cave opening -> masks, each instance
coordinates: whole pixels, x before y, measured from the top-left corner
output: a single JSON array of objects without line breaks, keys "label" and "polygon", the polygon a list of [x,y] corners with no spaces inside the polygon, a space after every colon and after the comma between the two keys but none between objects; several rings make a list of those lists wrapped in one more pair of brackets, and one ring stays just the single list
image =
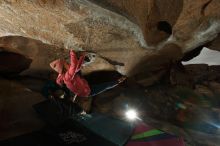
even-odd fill
[{"label": "cave opening", "polygon": [[33,60],[29,58],[18,53],[11,52],[5,51],[1,51],[0,54],[0,75],[2,76],[9,77],[17,75],[23,71],[29,68],[30,65],[32,61]]},{"label": "cave opening", "polygon": [[157,25],[157,29],[161,31],[166,32],[166,33],[171,35],[172,33],[172,26],[166,21],[159,21]]}]

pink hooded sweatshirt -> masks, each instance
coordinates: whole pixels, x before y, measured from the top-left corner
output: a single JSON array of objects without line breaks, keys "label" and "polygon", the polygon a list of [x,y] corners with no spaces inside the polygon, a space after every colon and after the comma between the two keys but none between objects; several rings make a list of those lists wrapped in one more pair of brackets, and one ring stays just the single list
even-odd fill
[{"label": "pink hooded sweatshirt", "polygon": [[74,51],[70,51],[70,65],[64,60],[59,59],[54,61],[51,63],[50,64],[51,68],[53,68],[56,72],[60,73],[59,74],[56,81],[57,83],[58,84],[62,86],[64,83],[68,89],[78,96],[83,97],[87,97],[89,96],[91,91],[87,81],[84,79],[78,74],[77,74],[80,70],[84,60],[85,56],[84,54],[80,56],[79,61]]}]

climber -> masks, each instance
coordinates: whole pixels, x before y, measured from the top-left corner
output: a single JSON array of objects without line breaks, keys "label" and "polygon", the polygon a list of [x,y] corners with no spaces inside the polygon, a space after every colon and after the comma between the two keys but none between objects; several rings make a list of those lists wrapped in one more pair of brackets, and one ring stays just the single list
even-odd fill
[{"label": "climber", "polygon": [[85,97],[94,96],[102,92],[112,88],[116,86],[120,83],[124,81],[127,78],[123,77],[116,81],[103,83],[101,84],[95,85],[90,87],[88,83],[80,74],[81,67],[84,61],[85,55],[85,53],[82,54],[79,59],[77,57],[74,51],[70,51],[70,64],[69,64],[64,60],[60,59],[56,60],[51,63],[50,64],[51,68],[53,69],[59,74],[56,80],[57,84],[61,86],[62,86],[65,84],[68,89],[73,93],[74,93],[74,96],[72,98],[73,103],[78,95],[80,97]]},{"label": "climber", "polygon": [[59,74],[56,81],[58,85],[62,86],[64,83],[68,89],[75,94],[73,101],[75,101],[75,98],[78,96],[85,97],[89,96],[90,92],[90,88],[86,80],[81,77],[78,72],[80,71],[81,67],[85,57],[85,54],[82,55],[78,61],[76,54],[74,53],[76,52],[70,51],[70,64],[69,64],[64,60],[59,59],[52,62],[50,65],[55,71],[59,73]]}]

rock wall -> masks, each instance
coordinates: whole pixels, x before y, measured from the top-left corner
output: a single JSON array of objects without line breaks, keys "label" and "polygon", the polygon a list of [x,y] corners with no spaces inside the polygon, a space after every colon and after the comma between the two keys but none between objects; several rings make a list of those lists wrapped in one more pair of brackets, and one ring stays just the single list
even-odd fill
[{"label": "rock wall", "polygon": [[[1,19],[0,28],[0,38],[21,36],[31,40],[37,40],[45,44],[53,46],[52,48],[48,48],[53,52],[53,47],[80,50],[84,50],[97,53],[101,57],[111,61],[110,64],[114,66],[110,68],[116,70],[125,75],[133,75],[149,71],[148,68],[155,64],[163,65],[181,59],[184,53],[194,49],[199,46],[203,45],[214,40],[212,47],[217,48],[218,46],[215,40],[220,30],[220,13],[218,9],[220,6],[220,1],[216,0],[197,0],[193,1],[187,0],[135,0],[93,0],[89,1],[85,0],[48,0],[2,0],[0,3],[0,15]],[[32,57],[35,51],[30,47],[25,48],[20,47],[19,51],[23,55],[28,49],[31,53]],[[9,47],[6,45],[11,43],[0,42],[0,46],[11,50],[12,46]],[[166,56],[161,59],[159,57],[150,61],[154,55],[159,56]],[[109,62],[103,61],[101,66],[105,66]],[[109,68],[101,68],[109,71]],[[91,69],[95,70],[96,66]]]}]

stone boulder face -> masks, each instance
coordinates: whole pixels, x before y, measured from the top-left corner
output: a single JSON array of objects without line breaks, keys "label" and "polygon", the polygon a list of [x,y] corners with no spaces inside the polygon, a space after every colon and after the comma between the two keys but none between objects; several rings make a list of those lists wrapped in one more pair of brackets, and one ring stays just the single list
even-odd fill
[{"label": "stone boulder face", "polygon": [[0,140],[6,139],[12,137],[28,133],[34,131],[32,130],[37,130],[43,127],[44,125],[43,121],[42,121],[34,110],[32,106],[44,100],[44,98],[38,93],[31,90],[25,86],[11,80],[6,80],[1,78],[0,81],[0,98],[0,115],[1,119],[0,124]]},{"label": "stone boulder face", "polygon": [[153,47],[153,48],[162,47],[163,42],[167,43],[174,42],[180,46],[184,52],[186,52],[202,44],[215,38],[219,32],[219,18],[220,14],[218,11],[218,7],[220,6],[220,2],[217,0],[204,0],[196,1],[182,0],[178,1],[172,0],[166,0],[162,1],[158,0],[138,0],[140,1],[126,0],[119,1],[113,0],[103,0],[105,1],[97,0],[91,0],[99,4],[117,12],[125,16],[130,20],[137,24],[141,29],[147,45]]},{"label": "stone boulder face", "polygon": [[220,70],[220,66],[209,66],[205,64],[190,64],[192,65],[188,65],[184,66],[184,70],[180,70],[179,68],[172,68],[170,72],[170,83],[175,86],[176,85],[178,85],[190,87],[195,87],[196,84],[199,84],[207,82],[215,81],[219,82],[220,80],[220,76],[219,74]]},{"label": "stone boulder face", "polygon": [[[39,62],[38,57],[48,57],[50,53],[40,53],[48,50],[53,52],[54,56],[50,56],[50,59],[57,58],[56,54],[58,53],[53,48],[59,48],[73,49],[78,51],[83,49],[87,51],[96,53],[106,60],[110,61],[114,67],[113,69],[125,74],[133,66],[145,55],[146,50],[140,46],[138,37],[140,37],[141,31],[137,25],[129,21],[122,16],[116,14],[86,1],[56,1],[25,1],[1,1],[0,8],[2,20],[1,24],[0,35],[3,40],[7,37],[11,37],[11,40],[1,41],[0,46],[9,51],[15,51],[25,55],[33,56],[37,56],[36,60]],[[25,41],[21,44],[14,43],[11,45],[18,36],[21,37],[25,37]],[[35,41],[42,41],[34,48],[32,47],[34,39]],[[42,50],[42,44],[50,45],[54,47],[47,47]],[[107,61],[102,61],[105,66]],[[15,45],[19,49],[14,49]],[[27,44],[23,47],[23,43]]]},{"label": "stone boulder face", "polygon": [[167,0],[163,1],[145,0],[139,0],[135,1],[131,0],[124,0],[120,1],[114,0],[90,0],[92,1],[102,5],[103,6],[110,9],[123,15],[133,22],[137,24],[138,24],[142,31],[144,37],[148,46],[156,45],[169,38],[172,33],[172,28],[176,22],[182,10],[183,6],[183,1]]},{"label": "stone boulder face", "polygon": [[52,61],[60,57],[64,58],[68,56],[68,50],[60,48],[55,47],[51,45],[45,44],[39,41],[32,39],[24,37],[18,36],[7,36],[0,39],[0,43],[2,46],[0,49],[1,70],[0,71],[2,75],[16,75],[16,73],[20,73],[24,75],[30,75],[35,76],[42,77],[42,75],[46,75],[51,70],[49,64]]},{"label": "stone boulder face", "polygon": [[[218,9],[220,6],[220,1],[216,0],[198,0],[194,1],[186,0],[136,0],[74,0],[29,0],[2,0],[0,3],[0,15],[1,19],[0,28],[0,47],[4,48],[6,51],[19,53],[33,60],[29,70],[31,73],[34,70],[49,70],[48,64],[52,59],[68,55],[66,49],[82,50],[95,53],[99,63],[86,70],[86,72],[91,72],[99,70],[115,70],[125,75],[130,76],[142,74],[146,72],[153,72],[158,69],[151,66],[169,66],[169,64],[181,59],[184,55],[184,53],[192,50],[199,46],[209,43],[211,49],[219,48],[218,41],[214,41],[220,30],[220,13]],[[18,38],[21,43],[17,42]]]}]

